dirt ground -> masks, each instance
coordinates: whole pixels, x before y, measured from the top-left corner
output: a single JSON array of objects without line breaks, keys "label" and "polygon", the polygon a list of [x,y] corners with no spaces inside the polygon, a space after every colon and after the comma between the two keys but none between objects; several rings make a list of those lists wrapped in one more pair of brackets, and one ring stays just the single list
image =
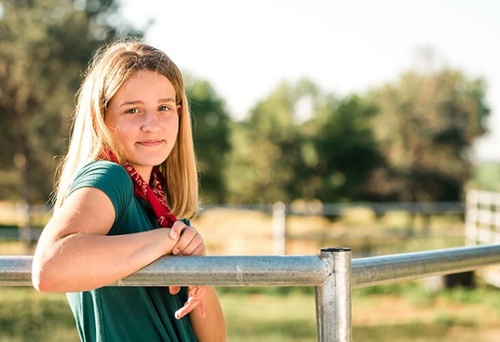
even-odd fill
[{"label": "dirt ground", "polygon": [[[455,218],[447,218],[444,227],[439,218],[432,218],[431,225],[428,229],[428,234],[437,236],[430,245],[427,237],[422,247],[417,244],[425,237],[421,232],[422,228],[417,226],[409,244],[408,231],[408,221],[406,216],[399,213],[391,213],[377,219],[372,211],[361,208],[348,210],[339,217],[332,219],[320,216],[286,216],[286,242],[284,254],[293,255],[304,255],[319,254],[321,248],[330,247],[351,247],[354,257],[370,256],[376,254],[380,255],[405,252],[409,248],[414,250],[447,247],[451,244],[459,245],[463,243],[463,222]],[[274,253],[273,244],[275,237],[273,231],[273,221],[271,213],[237,209],[218,208],[205,211],[199,216],[192,220],[192,224],[202,233],[210,255],[270,255]]]}]

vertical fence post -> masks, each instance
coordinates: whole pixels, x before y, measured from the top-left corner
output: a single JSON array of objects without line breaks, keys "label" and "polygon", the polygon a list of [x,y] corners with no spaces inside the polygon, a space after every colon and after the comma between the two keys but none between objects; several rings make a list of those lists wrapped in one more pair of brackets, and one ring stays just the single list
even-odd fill
[{"label": "vertical fence post", "polygon": [[17,204],[17,213],[18,217],[17,221],[18,225],[19,237],[20,241],[26,244],[32,243],[31,232],[30,204],[25,200],[23,200]]},{"label": "vertical fence post", "polygon": [[286,207],[284,203],[280,202],[275,202],[272,207],[272,228],[273,234],[272,249],[274,255],[284,255],[286,251],[285,238],[286,240]]},{"label": "vertical fence post", "polygon": [[321,250],[320,258],[326,263],[329,269],[329,274],[323,285],[315,287],[316,303],[316,312],[318,336],[318,341],[323,342],[351,342],[351,248],[326,248]]}]

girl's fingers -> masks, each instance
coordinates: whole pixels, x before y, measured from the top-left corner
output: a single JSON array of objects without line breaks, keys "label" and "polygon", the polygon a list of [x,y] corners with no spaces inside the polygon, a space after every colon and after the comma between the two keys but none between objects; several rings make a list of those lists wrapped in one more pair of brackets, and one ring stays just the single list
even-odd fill
[{"label": "girl's fingers", "polygon": [[174,247],[172,251],[172,255],[205,255],[205,247],[201,235],[197,232],[195,228],[186,226],[182,231],[178,243]]},{"label": "girl's fingers", "polygon": [[181,221],[176,221],[173,225],[170,230],[170,237],[173,241],[174,240],[178,239],[181,235],[183,230],[187,228],[187,226]]},{"label": "girl's fingers", "polygon": [[205,301],[204,296],[200,301],[199,305],[198,306],[198,314],[200,318],[204,318],[206,317],[205,308]]},{"label": "girl's fingers", "polygon": [[179,286],[169,286],[169,293],[172,295],[174,295],[180,292],[181,287]]},{"label": "girl's fingers", "polygon": [[205,247],[203,241],[200,239],[193,239],[188,245],[184,247],[185,248],[179,247],[177,248],[177,246],[173,249],[177,249],[178,249],[178,253],[173,255],[194,256],[202,256],[206,254],[205,251]]},{"label": "girl's fingers", "polygon": [[204,300],[202,297],[202,299],[194,300],[194,299],[190,297],[183,307],[176,311],[175,314],[175,319],[179,319],[190,313],[192,311],[200,304],[200,302]]},{"label": "girl's fingers", "polygon": [[198,313],[200,317],[205,318],[205,309],[204,296],[206,292],[206,287],[204,286],[198,287],[200,286],[194,286],[190,287],[188,299],[184,306],[175,312],[175,319],[179,319],[183,317],[192,311],[198,306],[199,311]]}]

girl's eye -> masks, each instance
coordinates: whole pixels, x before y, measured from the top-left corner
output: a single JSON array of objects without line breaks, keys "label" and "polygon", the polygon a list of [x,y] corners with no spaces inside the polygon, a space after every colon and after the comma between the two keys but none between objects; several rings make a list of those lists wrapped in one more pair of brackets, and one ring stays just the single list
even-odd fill
[{"label": "girl's eye", "polygon": [[125,111],[127,112],[125,113],[134,114],[138,113],[138,109],[136,108],[132,108]]},{"label": "girl's eye", "polygon": [[161,106],[157,109],[160,111],[165,111],[169,110],[169,107],[164,105]]}]

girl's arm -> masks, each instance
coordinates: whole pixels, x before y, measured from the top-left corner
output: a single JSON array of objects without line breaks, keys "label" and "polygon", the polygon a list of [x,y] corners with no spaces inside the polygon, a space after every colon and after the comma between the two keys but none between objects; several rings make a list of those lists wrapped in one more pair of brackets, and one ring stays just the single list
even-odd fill
[{"label": "girl's arm", "polygon": [[[197,306],[194,310],[189,313],[190,320],[197,338],[201,342],[221,342],[226,341],[226,330],[224,318],[222,310],[214,287],[208,286],[207,285],[204,300],[203,307]],[[204,310],[204,314],[200,314],[199,310]]]},{"label": "girl's arm", "polygon": [[156,229],[144,232],[130,234],[110,236],[106,235],[114,222],[115,212],[111,199],[101,191],[95,188],[82,188],[73,192],[65,201],[61,208],[57,209],[41,234],[34,256],[32,270],[32,279],[34,287],[39,291],[60,292],[74,292],[88,290],[104,286],[119,280],[133,273],[164,255],[170,254],[178,239],[173,239],[169,234],[170,229]]}]

